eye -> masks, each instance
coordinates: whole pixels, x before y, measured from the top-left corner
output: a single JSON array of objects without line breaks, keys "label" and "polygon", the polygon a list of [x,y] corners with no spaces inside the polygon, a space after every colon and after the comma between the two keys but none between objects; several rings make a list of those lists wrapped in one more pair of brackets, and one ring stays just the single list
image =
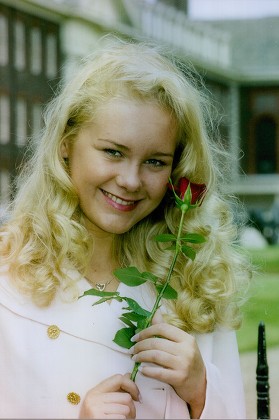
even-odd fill
[{"label": "eye", "polygon": [[162,161],[163,160],[154,159],[150,159],[146,161],[147,164],[152,166],[155,167],[161,167],[166,166],[166,162]]},{"label": "eye", "polygon": [[105,150],[104,148],[104,152],[108,155],[112,157],[117,157],[115,158],[122,157],[122,153],[119,151],[115,149],[106,148]]}]

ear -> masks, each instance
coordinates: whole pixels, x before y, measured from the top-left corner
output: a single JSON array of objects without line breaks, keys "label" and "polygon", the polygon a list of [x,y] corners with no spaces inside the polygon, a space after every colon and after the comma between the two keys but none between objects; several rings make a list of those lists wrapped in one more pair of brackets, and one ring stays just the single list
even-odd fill
[{"label": "ear", "polygon": [[61,155],[63,159],[69,158],[69,143],[67,139],[63,140],[63,141],[61,145]]}]

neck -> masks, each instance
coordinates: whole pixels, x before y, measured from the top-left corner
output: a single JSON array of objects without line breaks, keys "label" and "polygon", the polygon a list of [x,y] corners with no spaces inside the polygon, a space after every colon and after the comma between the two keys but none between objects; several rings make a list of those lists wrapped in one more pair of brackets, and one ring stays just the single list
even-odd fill
[{"label": "neck", "polygon": [[[94,247],[93,254],[85,275],[88,280],[91,284],[101,283],[105,283],[109,282],[113,277],[113,271],[120,265],[116,259],[113,250],[113,237],[112,235],[104,237],[94,237]],[[115,283],[116,279],[115,279],[110,282]]]}]

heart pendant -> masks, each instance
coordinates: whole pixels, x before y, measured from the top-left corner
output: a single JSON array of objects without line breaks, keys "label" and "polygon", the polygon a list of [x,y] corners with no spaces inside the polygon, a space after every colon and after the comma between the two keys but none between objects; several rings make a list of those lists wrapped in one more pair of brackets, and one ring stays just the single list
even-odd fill
[{"label": "heart pendant", "polygon": [[96,288],[97,290],[102,292],[103,291],[104,291],[106,284],[102,283],[96,283]]}]

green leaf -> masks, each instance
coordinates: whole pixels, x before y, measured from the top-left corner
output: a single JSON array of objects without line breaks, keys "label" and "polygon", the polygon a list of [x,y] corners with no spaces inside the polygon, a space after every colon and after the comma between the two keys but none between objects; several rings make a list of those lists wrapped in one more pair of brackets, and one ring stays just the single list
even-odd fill
[{"label": "green leaf", "polygon": [[145,320],[146,318],[146,316],[137,314],[138,313],[132,312],[127,312],[122,315],[124,316],[131,321],[137,322],[137,323],[141,321],[141,320]]},{"label": "green leaf", "polygon": [[138,286],[146,282],[146,280],[142,275],[142,273],[135,267],[128,267],[124,268],[115,269],[114,274],[122,283],[132,287]]},{"label": "green leaf", "polygon": [[128,349],[132,347],[134,343],[130,341],[132,340],[131,339],[135,334],[136,328],[132,328],[128,327],[129,328],[125,328],[118,330],[113,340],[113,342],[114,342],[120,346]]},{"label": "green leaf", "polygon": [[186,256],[192,260],[194,260],[196,255],[196,251],[193,248],[186,246],[183,245],[181,248],[181,249],[185,256]]},{"label": "green leaf", "polygon": [[189,233],[185,235],[187,236],[182,237],[181,240],[182,241],[193,243],[202,243],[206,241],[206,240],[203,235],[198,234],[194,233]]},{"label": "green leaf", "polygon": [[[131,298],[123,297],[123,301],[124,299],[128,305],[129,308],[134,312],[139,315],[143,315],[147,317],[149,317],[151,314],[152,313],[148,311],[141,307],[136,301]],[[126,309],[128,308],[123,308]]]},{"label": "green leaf", "polygon": [[[177,299],[177,293],[175,289],[174,289],[169,285],[168,284],[163,294],[163,298],[168,299]],[[163,285],[159,284],[161,285],[156,285],[156,288],[159,293],[160,293],[163,287]]]},{"label": "green leaf", "polygon": [[156,283],[158,277],[153,274],[149,272],[143,272],[142,274],[142,278],[144,278],[151,281],[151,282]]},{"label": "green leaf", "polygon": [[176,236],[172,234],[162,234],[155,236],[154,240],[160,242],[165,242],[176,241]]},{"label": "green leaf", "polygon": [[117,296],[113,297],[104,297],[100,299],[96,302],[91,305],[94,306],[95,306],[100,304],[104,302],[106,302],[112,299],[114,299],[120,302],[122,301],[122,298]]},{"label": "green leaf", "polygon": [[137,327],[136,332],[137,333],[141,331],[146,328],[147,318],[146,318],[139,320],[139,322],[137,323]]},{"label": "green leaf", "polygon": [[119,296],[119,292],[112,292],[100,291],[96,289],[92,288],[84,292],[84,293],[81,297],[89,295],[95,296],[106,297],[111,296],[109,297],[115,296]]},{"label": "green leaf", "polygon": [[123,315],[124,316],[119,317],[120,320],[127,325],[132,328],[136,327],[135,326],[128,318]]}]

